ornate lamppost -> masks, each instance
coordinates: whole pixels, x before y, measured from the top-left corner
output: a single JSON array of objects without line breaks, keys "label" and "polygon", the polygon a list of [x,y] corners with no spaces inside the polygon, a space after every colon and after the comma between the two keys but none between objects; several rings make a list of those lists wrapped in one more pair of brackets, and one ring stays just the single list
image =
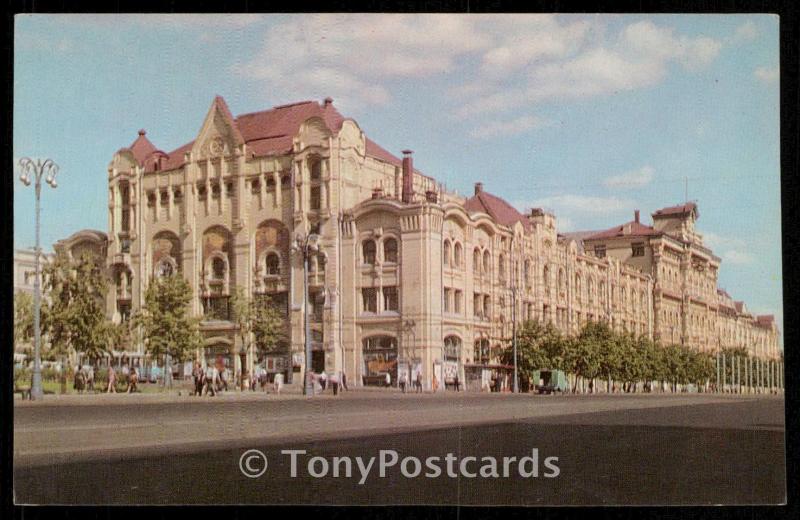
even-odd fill
[{"label": "ornate lamppost", "polygon": [[305,236],[298,234],[295,238],[294,244],[292,247],[292,252],[302,255],[303,265],[303,294],[305,361],[304,383],[303,390],[304,395],[314,395],[314,384],[311,378],[311,341],[309,311],[309,294],[308,283],[309,261],[311,256],[320,253],[319,242],[319,235],[311,233]]},{"label": "ornate lamppost", "polygon": [[50,159],[42,159],[33,160],[24,156],[19,162],[19,167],[21,171],[20,180],[25,186],[29,186],[33,177],[35,192],[35,268],[34,291],[34,365],[30,396],[32,400],[41,399],[43,393],[41,375],[41,332],[40,315],[41,311],[40,226],[40,210],[41,180],[44,175],[46,183],[53,188],[57,188],[56,177],[60,167]]}]

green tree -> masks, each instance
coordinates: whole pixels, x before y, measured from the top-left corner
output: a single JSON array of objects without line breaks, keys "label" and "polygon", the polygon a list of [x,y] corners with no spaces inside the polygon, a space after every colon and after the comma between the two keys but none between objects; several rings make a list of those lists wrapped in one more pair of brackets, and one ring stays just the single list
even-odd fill
[{"label": "green tree", "polygon": [[165,368],[164,385],[171,385],[171,361],[182,362],[187,359],[189,353],[202,346],[202,337],[199,330],[199,319],[191,316],[189,310],[192,294],[191,288],[187,281],[177,275],[153,278],[145,291],[144,304],[132,319],[133,324],[140,327],[146,351],[155,359],[163,359]]},{"label": "green tree", "polygon": [[[524,322],[517,332],[517,363],[520,387],[524,391],[530,388],[534,379],[534,371],[544,369],[560,369],[560,351],[562,344],[561,334],[550,322],[544,323],[537,320],[529,320]],[[501,352],[501,359],[504,364],[513,365],[514,359],[513,343]]]},{"label": "green tree", "polygon": [[34,319],[33,296],[25,292],[18,292],[14,294],[14,327],[13,332],[14,344],[16,348],[19,345],[27,345],[26,351],[30,351],[30,344],[33,340],[34,334]]},{"label": "green tree", "polygon": [[249,296],[242,287],[237,287],[232,297],[232,307],[242,346],[245,351],[250,351],[254,344],[262,353],[277,354],[287,354],[281,350],[286,346],[286,319],[276,304],[267,295]]},{"label": "green tree", "polygon": [[109,326],[104,310],[104,300],[107,288],[107,280],[99,260],[91,255],[84,255],[75,261],[62,253],[58,253],[53,262],[44,267],[45,288],[47,292],[47,308],[43,315],[43,324],[49,338],[51,354],[63,358],[72,350],[86,355],[95,364],[108,351]]}]

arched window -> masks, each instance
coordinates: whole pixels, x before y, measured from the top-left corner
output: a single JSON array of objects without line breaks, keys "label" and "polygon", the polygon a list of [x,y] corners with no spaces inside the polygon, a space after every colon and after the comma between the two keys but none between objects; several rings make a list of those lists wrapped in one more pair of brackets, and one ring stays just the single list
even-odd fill
[{"label": "arched window", "polygon": [[576,273],[575,280],[575,292],[576,300],[579,302],[583,301],[581,278],[580,274]]},{"label": "arched window", "polygon": [[483,317],[486,319],[490,319],[491,314],[490,311],[490,304],[491,300],[489,295],[485,295],[483,299]]},{"label": "arched window", "polygon": [[506,275],[505,268],[505,256],[502,254],[499,255],[498,264],[498,276],[500,280],[505,280]]},{"label": "arched window", "polygon": [[460,243],[456,241],[453,248],[453,267],[460,267],[462,264],[462,247]]},{"label": "arched window", "polygon": [[376,260],[376,245],[375,241],[371,239],[366,239],[362,245],[363,263],[368,264],[375,264]]},{"label": "arched window", "polygon": [[588,302],[593,304],[594,300],[594,282],[592,278],[591,277],[587,279],[587,284]]},{"label": "arched window", "polygon": [[280,259],[277,253],[272,252],[267,254],[265,262],[266,264],[266,275],[280,275]]},{"label": "arched window", "polygon": [[443,265],[449,266],[450,264],[450,244],[449,240],[445,240],[443,244],[443,245],[442,257]]},{"label": "arched window", "polygon": [[479,273],[481,269],[481,254],[479,248],[476,247],[473,252],[473,269],[475,273]]},{"label": "arched window", "polygon": [[598,284],[599,299],[601,304],[605,305],[606,301],[606,285],[604,281],[600,281],[599,286]]},{"label": "arched window", "polygon": [[452,335],[444,338],[444,361],[458,361],[460,357],[461,345],[462,344],[461,339],[457,336]]},{"label": "arched window", "polygon": [[383,241],[384,255],[384,261],[390,263],[398,263],[398,243],[396,239],[392,238],[388,238]]},{"label": "arched window", "polygon": [[489,252],[488,250],[483,252],[483,269],[484,273],[488,273],[487,274],[491,272],[491,257]]},{"label": "arched window", "polygon": [[558,274],[558,279],[557,281],[559,297],[563,298],[566,294],[566,285],[565,274],[563,269],[559,269]]},{"label": "arched window", "polygon": [[321,178],[322,164],[320,159],[315,157],[311,159],[309,164],[310,176],[311,181],[319,181]]}]

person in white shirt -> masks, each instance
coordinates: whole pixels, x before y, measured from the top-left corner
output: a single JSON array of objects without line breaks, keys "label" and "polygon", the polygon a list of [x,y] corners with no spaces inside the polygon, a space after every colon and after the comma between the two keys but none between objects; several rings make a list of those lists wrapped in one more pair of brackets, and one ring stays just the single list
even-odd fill
[{"label": "person in white shirt", "polygon": [[216,387],[218,376],[218,372],[216,368],[209,362],[205,374],[205,382],[203,390],[203,394],[206,395],[210,394],[216,396]]},{"label": "person in white shirt", "polygon": [[273,384],[274,388],[274,392],[279,395],[281,391],[283,386],[283,374],[281,373],[277,373],[274,377],[274,382]]}]

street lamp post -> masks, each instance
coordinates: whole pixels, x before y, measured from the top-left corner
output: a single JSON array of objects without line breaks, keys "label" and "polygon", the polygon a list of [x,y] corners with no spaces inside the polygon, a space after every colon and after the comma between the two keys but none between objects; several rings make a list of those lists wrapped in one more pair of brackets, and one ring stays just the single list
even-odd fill
[{"label": "street lamp post", "polygon": [[40,212],[41,178],[45,175],[45,181],[53,188],[58,187],[55,178],[59,169],[58,165],[50,159],[39,159],[35,160],[25,157],[19,160],[19,167],[21,171],[20,180],[26,186],[30,186],[32,176],[35,188],[35,274],[34,285],[34,365],[30,396],[31,400],[41,399],[43,393],[41,375],[41,333],[40,316],[41,310],[40,257]]},{"label": "street lamp post", "polygon": [[303,265],[303,285],[304,325],[305,367],[303,393],[308,396],[314,394],[314,387],[313,382],[310,376],[311,372],[311,348],[310,325],[308,304],[309,296],[308,282],[309,260],[311,255],[319,252],[318,241],[320,236],[312,233],[305,236],[297,235],[294,242],[293,251],[302,255]]}]

